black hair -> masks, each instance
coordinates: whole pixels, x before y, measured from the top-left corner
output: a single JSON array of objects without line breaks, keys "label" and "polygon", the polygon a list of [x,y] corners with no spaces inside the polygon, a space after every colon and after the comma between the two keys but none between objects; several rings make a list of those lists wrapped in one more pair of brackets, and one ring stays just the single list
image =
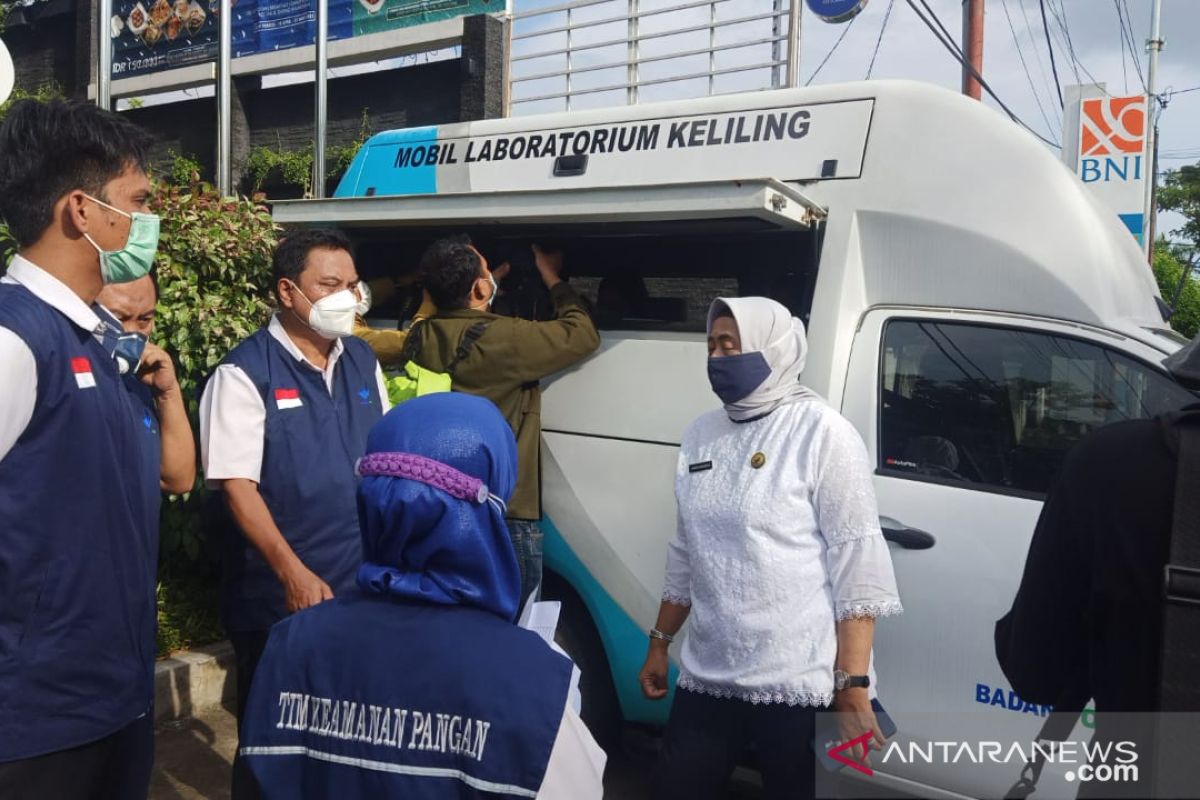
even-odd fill
[{"label": "black hair", "polygon": [[54,205],[68,192],[81,189],[104,201],[103,187],[132,165],[145,170],[147,153],[154,139],[148,132],[121,116],[86,102],[58,100],[44,103],[26,98],[13,104],[0,127],[0,215],[7,223],[19,246],[23,248],[35,244],[52,224]]},{"label": "black hair", "polygon": [[420,260],[420,271],[423,276],[424,285],[438,309],[448,311],[466,307],[472,287],[480,275],[482,263],[480,256],[472,247],[471,239],[465,233],[437,240],[426,249]]},{"label": "black hair", "polygon": [[278,244],[273,255],[272,267],[273,275],[273,288],[277,293],[279,280],[286,279],[297,285],[306,266],[309,254],[312,250],[320,248],[345,251],[353,256],[353,249],[350,241],[344,233],[335,229],[304,229],[287,234]]}]

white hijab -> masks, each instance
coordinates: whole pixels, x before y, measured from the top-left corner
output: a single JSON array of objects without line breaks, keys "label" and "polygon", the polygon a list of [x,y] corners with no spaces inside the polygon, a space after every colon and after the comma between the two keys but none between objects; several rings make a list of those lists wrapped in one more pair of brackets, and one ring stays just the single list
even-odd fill
[{"label": "white hijab", "polygon": [[710,334],[714,319],[728,309],[738,327],[742,353],[761,352],[771,370],[767,379],[749,395],[736,403],[725,404],[724,408],[733,421],[746,421],[767,415],[781,406],[805,400],[821,400],[820,395],[798,382],[807,358],[807,341],[803,322],[792,316],[786,307],[776,301],[762,297],[718,298],[710,305],[707,327]]}]

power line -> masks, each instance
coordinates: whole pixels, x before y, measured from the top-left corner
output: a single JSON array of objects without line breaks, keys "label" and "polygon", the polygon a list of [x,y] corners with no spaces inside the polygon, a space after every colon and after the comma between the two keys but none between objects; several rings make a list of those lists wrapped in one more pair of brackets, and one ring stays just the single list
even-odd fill
[{"label": "power line", "polygon": [[[1059,0],[1059,7],[1056,11],[1052,0],[1050,7],[1065,37],[1067,45],[1067,51],[1073,63],[1073,69],[1078,80],[1078,70],[1082,70],[1093,84],[1099,85],[1100,83],[1086,67],[1076,53],[1070,32],[1066,10],[1063,0]],[[1107,96],[1111,96],[1107,89],[1102,88],[1103,93]]]},{"label": "power line", "polygon": [[1051,82],[1049,74],[1046,69],[1041,50],[1035,35],[1035,27],[1030,20],[1024,0],[1016,0],[1025,23],[1025,31],[1028,37],[1041,79],[1049,95],[1054,96],[1054,86]]},{"label": "power line", "polygon": [[1054,52],[1051,42],[1048,22],[1046,17],[1045,0],[1039,0],[1041,16],[1047,49],[1048,51],[1058,98],[1060,102],[1060,107],[1066,107],[1063,98],[1062,91],[1057,69]]},{"label": "power line", "polygon": [[1119,36],[1119,40],[1121,55],[1123,78],[1123,87],[1126,95],[1129,91],[1127,63],[1126,57],[1127,53],[1126,40],[1124,32],[1123,21],[1119,0],[1113,0],[1115,9],[1118,16]]},{"label": "power line", "polygon": [[944,45],[948,43],[952,53],[961,61],[965,59],[965,55],[954,36],[949,32],[936,14],[925,0],[919,0],[922,6],[936,24],[941,34],[934,30],[935,34]]},{"label": "power line", "polygon": [[[925,0],[905,0],[912,10],[930,30],[938,40],[976,81],[1012,120],[1023,127],[1033,135],[1051,147],[1061,148],[1061,145],[1048,139],[1035,131],[1015,114],[998,96],[988,83],[965,57],[935,13],[930,9]],[[929,12],[931,19],[926,17],[915,3],[920,2]]]},{"label": "power line", "polygon": [[1079,65],[1073,51],[1073,45],[1070,40],[1069,34],[1065,32],[1065,27],[1053,0],[1049,0],[1048,4],[1051,15],[1057,24],[1057,28],[1050,28],[1059,45],[1059,49],[1069,57],[1070,61],[1069,65],[1075,78],[1077,84],[1083,83],[1079,69]]},{"label": "power line", "polygon": [[866,79],[870,79],[880,48],[883,37],[888,25],[892,11],[894,6],[895,0],[889,0],[889,4],[886,11],[874,49],[866,75]]},{"label": "power line", "polygon": [[1062,82],[1058,78],[1058,66],[1055,62],[1054,57],[1054,47],[1050,42],[1050,25],[1046,21],[1046,0],[1039,0],[1038,5],[1042,10],[1042,29],[1046,37],[1046,49],[1050,50],[1050,69],[1054,74],[1054,87],[1058,94],[1058,106],[1066,107],[1067,103],[1062,102]]},{"label": "power line", "polygon": [[839,47],[851,28],[859,17],[857,16],[850,20],[843,30],[834,44],[815,70],[805,82],[805,86],[809,86],[828,62],[834,53]]},{"label": "power line", "polygon": [[1009,9],[1007,0],[1001,0],[1003,10],[1007,20],[1019,58],[1040,113],[1051,136],[1055,134],[1055,127],[1051,122],[1042,102],[1023,52]]},{"label": "power line", "polygon": [[1118,12],[1123,33],[1127,38],[1128,47],[1132,56],[1138,77],[1144,92],[1149,93],[1139,55],[1136,47],[1130,12],[1126,0],[1114,0],[1118,5]]}]

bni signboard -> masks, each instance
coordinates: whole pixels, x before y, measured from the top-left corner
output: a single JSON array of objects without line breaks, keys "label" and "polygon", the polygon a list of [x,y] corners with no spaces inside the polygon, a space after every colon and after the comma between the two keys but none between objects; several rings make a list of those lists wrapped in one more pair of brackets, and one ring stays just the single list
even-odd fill
[{"label": "bni signboard", "polygon": [[1145,185],[1148,169],[1145,157],[1145,143],[1147,112],[1147,97],[1143,95],[1125,97],[1089,96],[1085,91],[1076,104],[1069,104],[1065,129],[1076,133],[1075,137],[1068,136],[1065,146],[1070,145],[1075,149],[1064,154],[1068,163],[1073,165],[1080,180],[1115,212],[1138,240],[1142,243]]}]

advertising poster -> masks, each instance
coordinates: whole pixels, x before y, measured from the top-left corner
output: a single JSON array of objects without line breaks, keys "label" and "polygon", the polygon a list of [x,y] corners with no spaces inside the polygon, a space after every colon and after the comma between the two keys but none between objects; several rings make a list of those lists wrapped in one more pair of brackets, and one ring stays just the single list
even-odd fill
[{"label": "advertising poster", "polygon": [[[113,43],[113,77],[119,79],[211,61],[217,58],[219,0],[114,0],[114,13],[108,24]],[[418,25],[459,16],[504,11],[504,0],[328,0],[330,41]],[[315,3],[311,0],[233,0],[233,58],[313,44],[315,36]]]}]

